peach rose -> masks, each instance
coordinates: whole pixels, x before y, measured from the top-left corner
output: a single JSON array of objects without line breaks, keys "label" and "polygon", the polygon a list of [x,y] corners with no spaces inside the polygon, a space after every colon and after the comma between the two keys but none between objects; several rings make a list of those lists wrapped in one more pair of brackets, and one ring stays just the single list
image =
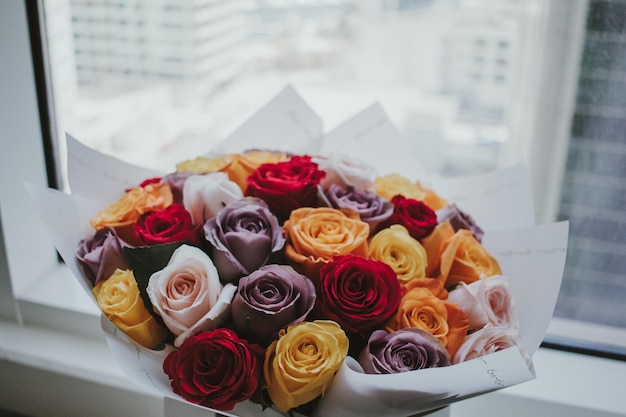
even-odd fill
[{"label": "peach rose", "polygon": [[348,350],[348,339],[345,333],[338,324],[332,321],[321,320],[312,322],[302,322],[282,330],[278,338],[267,348],[264,366],[264,374],[270,398],[280,411],[285,412],[295,407],[309,402],[323,394],[329,386],[346,357]]},{"label": "peach rose", "polygon": [[129,243],[136,243],[133,233],[132,226],[142,214],[151,211],[159,211],[164,209],[173,203],[173,195],[169,185],[162,183],[153,183],[143,186],[135,187],[127,191],[121,198],[98,213],[94,218],[90,220],[90,224],[97,230],[109,227],[115,229],[121,239]]},{"label": "peach rose", "polygon": [[431,189],[422,186],[420,182],[416,182],[417,186],[424,192],[423,202],[427,205],[433,210],[438,210],[443,208],[449,205],[449,203]]},{"label": "peach rose", "polygon": [[108,279],[99,282],[92,290],[97,303],[105,316],[129,337],[142,346],[151,349],[164,341],[167,335],[167,330],[156,322],[154,318],[147,310],[140,296],[139,288],[132,271],[117,269]]},{"label": "peach rose", "polygon": [[357,212],[323,207],[319,208],[304,207],[292,211],[290,217],[284,224],[283,229],[287,242],[285,249],[285,255],[294,268],[317,283],[321,267],[335,256],[349,254],[367,257],[368,251],[367,239],[369,235],[369,225],[361,220]]},{"label": "peach rose", "polygon": [[443,300],[433,295],[431,291],[425,288],[417,287],[406,292],[401,300],[395,318],[387,330],[391,331],[411,327],[423,329],[434,335],[444,346],[452,358],[465,338],[469,328],[467,316],[456,304]]},{"label": "peach rose", "polygon": [[408,230],[402,225],[396,224],[378,232],[370,241],[369,246],[369,257],[373,259],[381,261],[389,265],[395,272],[402,286],[406,285],[410,281],[415,278],[424,278],[427,262],[427,258],[426,251],[420,243],[409,235]]},{"label": "peach rose", "polygon": [[490,254],[485,249],[475,238],[470,230],[460,229],[449,239],[445,242],[445,248],[441,254],[440,272],[443,280],[445,277],[445,287],[449,288],[461,282],[470,283],[478,280],[481,275],[490,276],[497,275],[501,275],[502,271],[497,260]]}]

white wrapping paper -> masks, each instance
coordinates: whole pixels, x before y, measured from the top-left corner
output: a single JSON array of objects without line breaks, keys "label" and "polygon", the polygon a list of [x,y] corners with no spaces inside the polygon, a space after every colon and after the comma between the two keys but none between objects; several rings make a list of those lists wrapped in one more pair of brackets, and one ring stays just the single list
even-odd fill
[{"label": "white wrapping paper", "polygon": [[[409,145],[376,103],[324,136],[321,120],[292,88],[288,87],[217,147],[220,152],[237,152],[252,148],[270,148],[296,152],[309,152],[325,155],[341,153],[356,157],[377,167],[380,174],[396,172],[427,185],[469,213],[486,232],[482,244],[499,260],[504,275],[509,276],[520,321],[521,337],[531,357],[543,339],[554,309],[563,273],[567,244],[568,224],[564,222],[538,226],[534,225],[529,179],[524,165],[470,178],[451,179],[427,178],[412,154]],[[525,360],[515,347],[477,359],[444,368],[428,369],[392,375],[365,375],[354,359],[348,357],[319,404],[315,416],[382,416],[403,417],[434,409],[450,403],[527,381],[535,377],[532,365]],[[80,273],[74,254],[78,241],[92,232],[88,221],[93,215],[119,197],[125,188],[135,185],[147,178],[164,174],[131,165],[98,153],[68,136],[68,166],[71,194],[28,185],[28,189],[45,222],[61,256],[85,288],[87,296],[93,298],[90,288]],[[162,369],[162,361],[170,350],[152,351],[138,346],[102,316],[102,326],[112,353],[131,380],[165,396],[185,401],[171,391],[168,379]],[[271,408],[263,411],[260,405],[245,401],[228,412],[219,411],[220,415],[245,417],[283,415]]]}]

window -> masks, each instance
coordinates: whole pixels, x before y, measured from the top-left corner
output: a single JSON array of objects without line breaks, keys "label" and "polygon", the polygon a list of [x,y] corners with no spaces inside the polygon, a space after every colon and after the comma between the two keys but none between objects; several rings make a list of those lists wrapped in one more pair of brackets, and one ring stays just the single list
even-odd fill
[{"label": "window", "polygon": [[[579,212],[588,213],[599,208],[587,206],[590,201],[607,201],[596,218],[605,221],[617,218],[617,223],[607,223],[606,229],[618,231],[624,220],[618,209],[623,206],[624,188],[619,180],[620,171],[605,172],[602,177],[592,176],[581,181],[575,181],[579,171],[590,165],[602,169],[623,167],[620,157],[623,153],[623,104],[613,90],[623,88],[623,26],[623,1],[593,1],[588,2],[563,0],[540,1],[502,2],[512,6],[526,4],[530,11],[520,56],[526,58],[517,63],[511,58],[507,67],[524,70],[524,83],[516,86],[509,93],[519,101],[531,104],[535,112],[520,112],[518,107],[505,112],[502,105],[476,109],[467,91],[454,84],[459,67],[452,52],[445,65],[450,81],[434,92],[460,97],[461,107],[467,110],[459,116],[459,121],[474,114],[493,123],[506,120],[518,139],[505,141],[498,146],[500,159],[482,163],[453,160],[449,163],[433,163],[429,168],[447,170],[458,168],[464,171],[491,169],[500,164],[507,164],[516,159],[521,152],[527,153],[535,174],[534,183],[538,195],[552,197],[540,199],[537,203],[540,221],[549,221],[557,215],[574,219]],[[55,88],[56,96],[44,88],[38,91],[33,84],[29,39],[26,24],[25,4],[32,6],[35,2],[0,2],[0,47],[6,60],[0,68],[0,124],[3,128],[5,152],[0,153],[3,197],[0,201],[0,317],[5,320],[54,328],[61,327],[78,332],[98,332],[94,310],[74,280],[57,267],[57,259],[23,188],[22,180],[44,185],[57,174],[46,171],[44,161],[46,155],[56,157],[62,154],[62,142],[57,149],[43,149],[41,136],[50,134],[45,129],[56,131],[56,126],[71,110],[70,105],[58,91],[77,96],[80,89],[74,80],[91,80],[91,73],[74,78],[71,54],[55,56],[64,58],[56,62],[52,50],[48,57],[35,49],[32,55],[43,60],[52,70],[53,83],[42,87]],[[576,276],[583,276],[590,271],[599,271],[614,293],[620,290],[624,268],[620,243],[620,233],[608,234],[609,241],[602,253],[595,251],[585,258],[588,248],[576,246],[572,257],[580,260],[580,264],[571,265]],[[576,341],[578,347],[596,349],[598,339],[615,346],[624,346],[624,336],[614,328],[596,325],[606,317],[575,316],[565,303],[557,314],[578,320],[566,320],[551,330],[560,337],[582,334],[588,339]],[[347,100],[341,103],[343,113],[335,115],[336,108],[323,109],[315,89],[306,87],[306,77],[290,79],[325,118],[331,126],[362,106],[365,101],[386,98],[379,90],[364,93],[352,106]],[[612,400],[611,406],[597,409],[613,415],[624,415],[617,388],[622,374],[619,370],[614,378],[601,379],[600,400],[605,405]],[[402,3],[402,12],[420,13],[427,9],[453,3],[476,5],[481,1],[455,2],[386,2],[380,10],[383,21],[399,15],[392,6]],[[227,131],[261,103],[250,102],[241,108],[242,112],[231,119],[223,117],[224,125],[194,126],[195,131],[205,135],[215,127]],[[543,402],[564,397],[565,388],[552,384],[549,378],[541,390]],[[254,26],[265,37],[284,37],[294,26],[277,24],[270,27]],[[37,91],[45,104],[54,97],[57,119],[47,119],[47,112],[37,113]],[[77,0],[70,2],[58,1],[53,11],[71,22],[69,5],[83,4]],[[504,397],[507,401],[491,402],[480,409],[481,415],[490,416],[484,410],[510,410],[510,397]],[[55,28],[54,34],[60,38],[74,39],[72,32],[67,30],[72,25],[55,25],[48,20],[48,30]],[[574,362],[584,373],[594,370],[599,362],[591,362],[588,356],[582,360],[577,357]],[[415,77],[411,79],[410,71],[401,75],[410,79],[413,87],[425,79],[436,84],[439,75],[431,72],[429,78]],[[319,58],[319,49],[296,58],[300,60],[283,63],[304,65],[318,62],[304,60],[313,56]],[[593,384],[572,392],[582,400],[595,396],[587,391],[598,388]],[[403,32],[394,32],[397,21],[390,20],[381,33],[397,36]],[[263,101],[282,87],[283,78],[281,84],[259,91]],[[595,87],[605,95],[606,102],[590,102]],[[607,154],[617,161],[612,165],[597,163],[598,157]],[[624,317],[624,303],[614,305],[615,318]],[[610,14],[613,29],[605,29],[603,18]],[[553,70],[539,76],[540,61]],[[541,366],[554,362],[554,355],[543,356]],[[63,77],[53,69],[60,66],[70,70]],[[522,387],[518,392],[527,405],[528,392]],[[601,362],[608,370],[621,369],[612,362],[608,364]],[[507,49],[509,53],[519,47],[511,40]],[[543,45],[546,38],[551,40],[544,49],[536,50],[536,45]],[[305,14],[296,18],[305,23],[311,19]],[[80,324],[84,317],[92,319],[84,328]],[[614,350],[608,352],[623,357],[623,350]],[[582,284],[577,283],[568,291],[574,293]],[[376,79],[384,81],[384,73],[375,73]],[[570,77],[571,89],[561,86]],[[136,3],[144,11],[150,3]],[[582,53],[582,68],[579,75],[578,60]],[[453,45],[458,34],[453,33],[449,36]],[[149,43],[148,34],[140,34],[145,43]],[[41,62],[36,62],[35,68],[48,68]],[[563,131],[559,133],[560,120],[565,120]],[[220,138],[224,132],[214,131],[215,139]],[[229,111],[242,103],[230,103]],[[589,326],[585,328],[580,320],[589,320]],[[583,282],[583,290],[588,291],[589,282]],[[572,364],[564,360],[561,370]],[[185,153],[181,151],[174,157],[179,160]],[[565,145],[553,138],[564,137]],[[263,65],[265,57],[260,55],[258,63]],[[337,66],[336,71],[339,75],[345,69]],[[612,326],[624,326],[618,321],[613,321]],[[330,7],[338,7],[339,2],[332,1]],[[59,300],[52,295],[60,289]],[[571,401],[571,407],[579,405],[579,401]],[[585,202],[579,198],[585,195],[590,196]],[[602,303],[607,299],[600,297],[596,301]],[[420,63],[411,61],[414,69]],[[46,7],[53,3],[49,0],[44,3]],[[614,268],[610,271],[593,268]],[[352,19],[345,17],[344,25]],[[55,49],[51,42],[47,49]],[[243,86],[240,91],[251,91]],[[568,167],[563,178],[563,167]],[[585,91],[579,92],[579,83]],[[145,79],[152,75],[144,72]],[[35,17],[29,15],[30,24]],[[213,9],[220,5],[211,3]],[[379,50],[384,50],[384,45],[379,45]],[[528,54],[537,59],[527,59]],[[238,72],[250,70],[238,68]],[[94,110],[90,116],[98,116]],[[618,179],[610,179],[614,173]],[[107,148],[111,153],[118,150]],[[115,7],[122,8],[119,1]],[[14,309],[16,301],[20,308]],[[569,146],[570,135],[573,145]],[[621,36],[614,28],[621,30]],[[603,82],[594,83],[597,78]],[[74,301],[68,302],[75,295]]]},{"label": "window", "polygon": [[[543,222],[566,217],[572,222],[571,254],[557,316],[566,321],[553,329],[559,338],[571,336],[571,321],[625,328],[623,260],[624,188],[619,179],[624,176],[623,99],[624,24],[613,16],[625,16],[623,1],[508,1],[493,9],[488,1],[373,2],[377,7],[360,8],[356,2],[327,1],[307,2],[298,8],[278,6],[284,2],[214,3],[203,12],[218,14],[226,36],[194,41],[194,31],[182,24],[175,36],[185,48],[176,49],[177,56],[188,56],[185,62],[196,62],[194,45],[213,45],[220,50],[203,85],[198,85],[193,71],[168,72],[145,62],[161,44],[158,31],[152,33],[166,9],[151,20],[149,13],[125,20],[125,30],[135,24],[137,30],[124,37],[102,39],[83,22],[96,18],[86,2],[43,1],[47,55],[41,55],[50,72],[47,98],[57,117],[44,124],[61,139],[65,130],[101,150],[146,166],[146,142],[134,144],[127,140],[139,121],[131,116],[127,125],[111,128],[107,136],[92,128],[115,116],[85,99],[112,84],[145,108],[158,106],[162,113],[178,108],[191,123],[181,123],[150,141],[157,145],[149,159],[161,168],[204,151],[198,144],[218,141],[287,82],[291,82],[326,120],[328,129],[374,100],[381,100],[395,122],[419,147],[435,143],[433,157],[423,161],[427,169],[448,175],[485,171],[511,163],[527,153],[538,195],[538,219]],[[45,157],[43,148],[26,166],[15,154],[3,156],[3,188],[16,196],[15,201],[2,200],[2,228],[12,280],[1,279],[2,289],[12,286],[19,302],[40,302],[33,290],[47,270],[57,261],[44,236],[34,242],[25,239],[36,213],[23,214],[29,198],[10,180],[16,176],[44,184],[47,176],[39,162]],[[456,137],[445,135],[455,130],[424,124],[435,115],[447,123],[469,125],[465,146],[474,150],[471,157],[458,158]],[[30,119],[8,124],[15,117],[3,110],[8,126],[16,126],[6,136],[33,139],[32,149],[39,149],[37,124]],[[90,37],[99,42],[122,42],[110,51],[123,50],[127,58],[95,60],[89,45],[77,42]],[[107,13],[106,25],[121,25],[114,13],[145,13],[148,3],[141,10],[105,3],[94,13]],[[611,329],[610,351],[623,356],[624,333]],[[152,90],[165,86],[179,102],[150,101]],[[415,98],[422,96],[444,104],[435,108],[416,105]],[[27,256],[34,252],[42,262],[25,262],[12,259],[21,250]],[[480,47],[483,66],[475,66],[474,55],[463,55],[474,46]],[[481,136],[485,122],[499,128],[487,141]],[[192,89],[205,92],[202,98],[180,103]],[[495,53],[497,48],[507,50],[506,66]],[[2,78],[23,81],[18,70]],[[4,307],[15,301],[2,290]],[[442,52],[432,46],[445,46],[446,59],[436,59]],[[171,143],[192,144],[172,152]],[[497,67],[499,74],[472,72]],[[410,54],[388,45],[402,45],[411,50]],[[484,19],[501,23],[484,28]],[[181,6],[177,17],[194,8]],[[594,308],[599,304],[606,305],[615,300],[609,309]],[[25,37],[20,52],[30,50]],[[129,73],[142,75],[140,85]],[[63,145],[60,141],[56,155],[62,155]],[[18,88],[12,80],[6,88]],[[600,274],[602,281],[589,279]],[[46,154],[55,156],[53,146]],[[554,68],[566,68],[565,75]],[[420,44],[420,35],[429,41]],[[129,91],[139,85],[142,91]]]}]

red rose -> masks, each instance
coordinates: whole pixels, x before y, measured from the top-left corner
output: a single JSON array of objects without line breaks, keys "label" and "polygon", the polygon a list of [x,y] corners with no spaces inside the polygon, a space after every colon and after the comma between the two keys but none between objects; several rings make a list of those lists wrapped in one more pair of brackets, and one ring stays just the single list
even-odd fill
[{"label": "red rose", "polygon": [[313,162],[309,156],[294,156],[289,161],[263,164],[259,166],[255,172],[248,177],[246,181],[248,185],[246,195],[261,198],[267,203],[271,211],[281,220],[287,219],[291,211],[297,208],[308,206],[313,207],[317,206],[318,198],[318,186],[326,174]]},{"label": "red rose", "polygon": [[170,353],[163,362],[163,369],[170,379],[173,391],[188,401],[212,408],[224,411],[231,410],[237,403],[250,398],[260,388],[264,350],[258,345],[249,343],[243,339],[239,339],[235,332],[229,329],[219,328],[212,331],[204,332],[188,337],[182,344],[178,350]]},{"label": "red rose", "polygon": [[379,227],[379,230],[390,226],[394,224],[401,224],[406,228],[414,239],[419,240],[429,235],[437,225],[437,216],[435,212],[423,202],[418,200],[407,198],[401,195],[395,195],[391,201],[394,206],[394,210],[390,218]]},{"label": "red rose", "polygon": [[316,308],[316,315],[335,321],[348,332],[364,335],[375,328],[380,328],[396,311],[402,296],[402,290],[396,274],[390,266],[383,262],[354,255],[344,255],[335,257],[321,268]]},{"label": "red rose", "polygon": [[140,216],[134,226],[134,234],[141,244],[145,245],[162,244],[177,242],[183,242],[198,246],[199,243],[198,227],[194,226],[190,213],[180,204],[172,204],[160,211],[150,211]]}]

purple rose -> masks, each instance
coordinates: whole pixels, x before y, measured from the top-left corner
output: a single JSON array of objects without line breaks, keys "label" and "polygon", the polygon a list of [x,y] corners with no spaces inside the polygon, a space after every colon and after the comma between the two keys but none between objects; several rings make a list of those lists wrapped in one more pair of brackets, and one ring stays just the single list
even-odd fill
[{"label": "purple rose", "polygon": [[360,355],[358,360],[366,373],[371,374],[392,374],[428,368],[450,366],[450,358],[444,346],[430,333],[424,330],[415,328],[405,328],[389,333],[384,330],[376,330],[371,334],[367,345]]},{"label": "purple rose", "polygon": [[260,267],[266,264],[271,254],[280,250],[284,246],[285,240],[282,234],[282,229],[277,219],[270,211],[266,203],[257,198],[248,197],[230,203],[220,210],[214,218],[207,221],[204,226],[205,238],[213,245],[211,256],[218,270],[221,282],[232,282],[243,276],[248,275]]},{"label": "purple rose", "polygon": [[390,217],[394,209],[392,203],[384,199],[374,192],[369,190],[362,189],[349,185],[344,188],[336,184],[332,184],[324,194],[330,206],[337,209],[350,209],[359,213],[361,220],[369,224],[371,232],[376,230],[378,224]]},{"label": "purple rose", "polygon": [[304,320],[312,309],[315,303],[316,297],[315,287],[311,280],[295,271],[291,266],[272,264],[267,265],[240,279],[238,285],[238,290],[232,301],[231,306],[232,321],[238,332],[262,344],[268,344],[281,329]]},{"label": "purple rose", "polygon": [[75,253],[77,261],[84,275],[94,286],[101,281],[108,279],[116,269],[130,269],[130,264],[123,251],[122,243],[113,229],[101,229],[88,237],[80,241]]},{"label": "purple rose", "polygon": [[447,220],[449,221],[455,232],[460,229],[466,229],[471,231],[477,241],[481,242],[484,233],[482,229],[476,224],[471,216],[458,208],[455,204],[451,204],[441,209],[436,211],[437,219],[438,223],[442,223]]},{"label": "purple rose", "polygon": [[173,195],[174,202],[182,204],[183,202],[183,190],[185,181],[192,175],[199,175],[195,172],[191,171],[182,171],[168,174],[163,177],[160,182],[165,183],[169,185]]}]

